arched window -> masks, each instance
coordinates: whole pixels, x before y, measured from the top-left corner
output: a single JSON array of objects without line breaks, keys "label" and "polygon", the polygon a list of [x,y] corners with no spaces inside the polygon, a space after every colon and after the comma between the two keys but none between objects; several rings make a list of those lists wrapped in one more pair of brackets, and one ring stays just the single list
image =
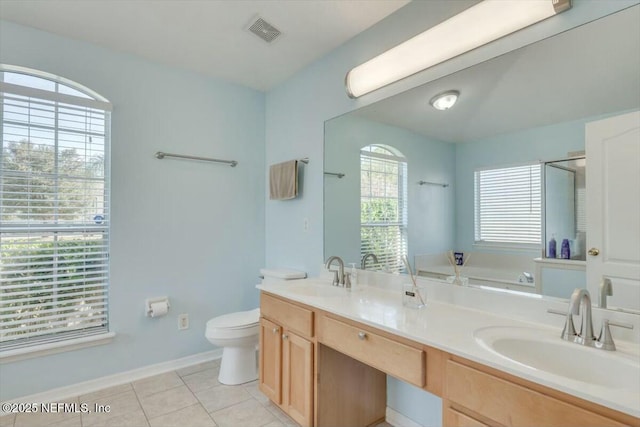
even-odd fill
[{"label": "arched window", "polygon": [[389,146],[373,144],[362,148],[360,153],[361,173],[361,257],[371,252],[376,255],[381,266],[387,268],[391,271],[398,272],[404,268],[402,257],[408,253],[407,236],[407,160],[400,152]]},{"label": "arched window", "polygon": [[2,104],[0,127],[0,277],[0,350],[5,351],[108,332],[107,293],[108,284],[109,212],[109,122],[111,105],[104,98],[83,86],[50,74],[18,67],[0,65],[0,100]]}]

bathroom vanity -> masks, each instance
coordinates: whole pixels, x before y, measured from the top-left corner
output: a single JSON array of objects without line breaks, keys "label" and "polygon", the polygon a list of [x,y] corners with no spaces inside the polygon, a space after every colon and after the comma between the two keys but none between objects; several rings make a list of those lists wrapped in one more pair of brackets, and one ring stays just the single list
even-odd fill
[{"label": "bathroom vanity", "polygon": [[[607,378],[575,378],[579,374],[568,372],[566,377],[545,369],[532,369],[491,351],[495,336],[509,335],[526,341],[527,337],[548,336],[547,344],[560,346],[560,354],[547,354],[549,359],[566,356],[562,351],[574,351],[607,353],[603,350],[590,349],[560,341],[559,330],[431,299],[422,311],[403,308],[398,290],[367,287],[352,292],[323,283],[307,280],[261,286],[260,388],[270,399],[303,426],[368,426],[384,420],[386,408],[386,375],[390,375],[441,397],[443,404],[443,425],[448,426],[528,425],[597,426],[640,425],[640,385],[633,385],[633,378],[638,375],[638,345],[620,342],[617,357],[629,362],[631,381],[627,384],[607,383]],[[606,372],[609,368],[604,365],[594,367]],[[602,355],[604,364],[609,355]]]}]

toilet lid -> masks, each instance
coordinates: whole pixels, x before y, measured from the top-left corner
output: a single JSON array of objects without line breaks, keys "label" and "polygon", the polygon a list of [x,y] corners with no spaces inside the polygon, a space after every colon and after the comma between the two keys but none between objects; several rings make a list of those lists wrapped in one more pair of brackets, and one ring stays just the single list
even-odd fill
[{"label": "toilet lid", "polygon": [[259,322],[260,312],[259,307],[253,310],[232,313],[219,316],[212,319],[207,322],[207,327],[218,328],[236,329],[254,325]]}]

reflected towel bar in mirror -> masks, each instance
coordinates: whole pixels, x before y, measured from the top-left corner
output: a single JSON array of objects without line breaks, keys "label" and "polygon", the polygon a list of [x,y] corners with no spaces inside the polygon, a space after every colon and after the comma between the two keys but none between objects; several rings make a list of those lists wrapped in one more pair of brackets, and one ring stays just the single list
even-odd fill
[{"label": "reflected towel bar in mirror", "polygon": [[323,173],[326,175],[335,176],[341,179],[342,178],[346,175],[343,173],[325,172]]},{"label": "reflected towel bar in mirror", "polygon": [[449,185],[450,184],[432,182],[421,180],[422,181],[418,181],[418,184],[422,186],[423,185],[429,185],[440,186],[444,188],[448,187]]}]

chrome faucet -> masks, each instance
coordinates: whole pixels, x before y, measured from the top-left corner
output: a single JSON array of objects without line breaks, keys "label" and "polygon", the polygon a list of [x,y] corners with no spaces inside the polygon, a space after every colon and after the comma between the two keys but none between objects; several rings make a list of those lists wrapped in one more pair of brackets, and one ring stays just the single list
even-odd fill
[{"label": "chrome faucet", "polygon": [[600,283],[599,288],[599,308],[607,308],[607,296],[613,296],[612,281],[608,278],[604,278],[602,282]]},{"label": "chrome faucet", "polygon": [[[579,344],[609,351],[615,351],[616,347],[611,334],[610,326],[614,326],[628,329],[632,329],[635,327],[631,324],[603,319],[602,326],[599,336],[595,337],[593,331],[591,304],[590,294],[586,289],[576,288],[572,294],[568,311],[566,314],[566,321],[561,336],[562,339]],[[578,315],[582,310],[582,315],[580,331],[576,333],[573,321],[572,315]],[[547,312],[560,315],[565,315],[564,311],[560,311],[553,309],[548,309]],[[601,293],[603,292],[601,284]]]},{"label": "chrome faucet", "polygon": [[569,306],[569,314],[578,315],[582,311],[581,327],[577,335],[575,335],[573,341],[586,346],[594,346],[597,339],[594,335],[593,329],[592,316],[591,300],[589,292],[586,289],[576,288],[572,294]]},{"label": "chrome faucet", "polygon": [[366,270],[366,266],[367,260],[368,258],[372,258],[374,263],[378,264],[379,262],[378,258],[377,257],[374,253],[367,253],[362,257],[361,264],[361,268],[362,270]]},{"label": "chrome faucet", "polygon": [[[325,267],[328,270],[334,272],[334,278],[332,284],[335,286],[344,285],[345,283],[344,263],[340,257],[336,256],[332,256],[327,259]],[[338,270],[333,270],[330,268],[332,263],[337,260],[338,262]]]}]

